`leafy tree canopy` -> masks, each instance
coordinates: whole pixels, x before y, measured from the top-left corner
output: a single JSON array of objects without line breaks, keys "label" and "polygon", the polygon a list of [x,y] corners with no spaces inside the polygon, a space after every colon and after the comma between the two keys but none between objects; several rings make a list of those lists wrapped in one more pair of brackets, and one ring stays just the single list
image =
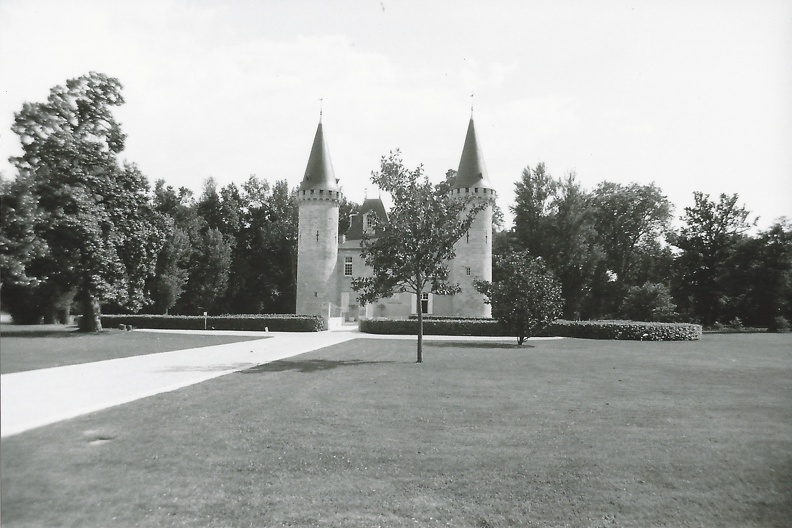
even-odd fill
[{"label": "leafy tree canopy", "polygon": [[475,280],[474,284],[478,290],[487,297],[487,302],[492,305],[492,314],[510,333],[518,338],[518,342],[521,346],[525,339],[534,335],[561,315],[563,304],[560,286],[552,273],[546,267],[542,259],[533,257],[527,252],[514,252],[496,258],[494,272],[493,282]]},{"label": "leafy tree canopy", "polygon": [[[373,234],[365,233],[362,240],[362,255],[366,263],[373,271],[371,276],[353,278],[352,288],[359,293],[360,303],[365,304],[403,292],[413,293],[420,303],[420,294],[428,289],[435,294],[452,294],[459,291],[459,285],[448,283],[449,271],[447,263],[455,257],[454,245],[469,229],[476,215],[486,204],[473,202],[473,198],[461,199],[452,198],[445,183],[433,185],[420,166],[411,171],[404,167],[400,152],[397,150],[382,158],[380,171],[372,174],[371,181],[392,197],[393,206],[389,213],[389,222],[376,225]],[[422,363],[422,310],[417,306],[419,326],[418,336],[417,361]]]},{"label": "leafy tree canopy", "polygon": [[[11,160],[18,170],[16,189],[25,189],[36,205],[35,213],[23,212],[30,203],[22,194],[17,195],[16,203],[26,205],[16,211],[33,219],[33,233],[45,250],[42,255],[25,263],[24,276],[35,280],[36,284],[54,292],[52,298],[73,290],[82,305],[84,330],[100,330],[99,302],[112,302],[137,311],[145,301],[145,280],[153,273],[157,254],[167,234],[167,223],[152,211],[146,179],[134,165],[119,163],[117,156],[123,149],[125,137],[111,109],[123,103],[120,81],[103,74],[92,72],[52,89],[46,103],[26,103],[16,115],[12,129],[21,139],[23,154]],[[18,247],[28,245],[24,238],[15,233]]]}]

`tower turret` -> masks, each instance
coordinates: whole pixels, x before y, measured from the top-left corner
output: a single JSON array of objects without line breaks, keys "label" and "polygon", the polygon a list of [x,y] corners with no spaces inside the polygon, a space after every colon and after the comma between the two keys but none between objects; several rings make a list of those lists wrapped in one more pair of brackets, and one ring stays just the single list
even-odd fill
[{"label": "tower turret", "polygon": [[302,314],[328,316],[328,304],[337,304],[336,266],[338,251],[338,225],[339,207],[342,196],[336,179],[323,133],[322,123],[320,119],[303,179],[298,192],[298,246],[296,312]]},{"label": "tower turret", "polygon": [[485,203],[485,208],[478,212],[468,232],[455,244],[456,256],[451,266],[451,280],[459,285],[462,291],[453,297],[453,311],[455,315],[470,317],[491,317],[491,305],[484,303],[485,297],[476,291],[473,285],[473,279],[492,281],[492,220],[493,206],[496,195],[489,180],[480,145],[477,136],[473,119],[471,116],[458,169],[452,189],[452,195],[462,197],[473,196],[473,203]]}]

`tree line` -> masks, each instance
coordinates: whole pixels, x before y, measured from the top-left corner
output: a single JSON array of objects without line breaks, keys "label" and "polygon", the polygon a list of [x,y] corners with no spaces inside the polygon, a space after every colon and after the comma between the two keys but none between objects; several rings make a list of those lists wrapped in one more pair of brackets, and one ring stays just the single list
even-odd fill
[{"label": "tree line", "polygon": [[502,256],[521,251],[541,260],[555,275],[562,289],[564,317],[571,319],[621,318],[650,321],[694,321],[709,326],[718,323],[772,327],[782,318],[789,320],[792,315],[792,223],[786,218],[777,219],[770,228],[751,234],[756,222],[736,195],[722,194],[716,199],[700,192],[693,193],[693,204],[684,208],[679,229],[673,227],[674,207],[654,183],[646,185],[603,182],[591,191],[583,189],[573,172],[560,179],[551,176],[542,162],[533,167],[526,167],[515,187],[514,224],[512,229],[497,234],[494,254]]},{"label": "tree line", "polygon": [[[16,115],[12,131],[20,137],[23,155],[10,159],[18,174],[1,182],[0,271],[2,306],[19,322],[60,321],[71,311],[82,313],[84,329],[98,330],[100,312],[197,313],[287,313],[295,311],[297,208],[294,192],[284,179],[273,183],[252,175],[239,186],[233,183],[220,188],[212,178],[207,179],[198,198],[187,188],[176,189],[159,179],[152,188],[136,165],[118,161],[126,137],[111,110],[123,102],[119,80],[93,72],[53,88],[45,103],[26,103]],[[688,320],[710,324],[740,320],[745,324],[771,326],[779,317],[792,318],[792,224],[783,217],[766,230],[750,235],[749,213],[735,195],[722,195],[716,200],[697,192],[692,205],[684,209],[681,228],[672,229],[673,207],[657,185],[602,183],[590,192],[582,188],[573,173],[556,179],[540,164],[525,169],[515,186],[514,225],[495,234],[494,254],[503,260],[518,251],[539,259],[560,283],[565,318],[619,317],[648,320]],[[344,201],[339,218],[339,233],[345,232],[358,205]]]}]

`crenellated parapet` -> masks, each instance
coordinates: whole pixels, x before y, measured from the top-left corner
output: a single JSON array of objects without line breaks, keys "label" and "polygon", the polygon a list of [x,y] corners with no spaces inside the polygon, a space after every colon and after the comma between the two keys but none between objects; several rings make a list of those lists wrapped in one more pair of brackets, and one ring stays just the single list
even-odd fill
[{"label": "crenellated parapet", "polygon": [[456,197],[465,198],[469,196],[485,200],[489,203],[494,205],[497,198],[497,194],[495,190],[487,187],[467,187],[463,188],[455,188],[451,190],[451,196]]},{"label": "crenellated parapet", "polygon": [[343,194],[341,191],[328,189],[302,189],[297,191],[297,202],[306,201],[325,201],[339,203],[343,200]]}]

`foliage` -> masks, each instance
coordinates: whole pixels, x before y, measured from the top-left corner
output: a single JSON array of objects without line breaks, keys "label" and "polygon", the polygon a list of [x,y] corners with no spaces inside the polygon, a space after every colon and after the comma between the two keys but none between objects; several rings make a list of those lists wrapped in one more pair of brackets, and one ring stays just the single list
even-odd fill
[{"label": "foliage", "polygon": [[219,300],[227,288],[232,258],[232,242],[217,229],[209,229],[200,233],[195,241],[190,255],[189,274],[186,290],[179,300],[180,312],[197,314],[204,311],[216,313],[216,308]]},{"label": "foliage", "polygon": [[581,188],[573,172],[563,179],[555,179],[546,170],[544,164],[540,163],[533,169],[526,167],[523,171],[521,179],[516,185],[515,206],[511,207],[515,216],[513,239],[510,244],[497,243],[496,247],[499,251],[526,250],[534,257],[541,257],[548,268],[555,273],[561,285],[565,316],[575,318],[593,309],[586,302],[595,286],[595,279],[604,273],[600,265],[605,258],[596,236],[591,196]]},{"label": "foliage", "polygon": [[[504,336],[508,334],[502,324],[493,319],[469,318],[456,318],[450,317],[446,318],[428,317],[423,320],[423,334],[428,335],[476,336]],[[400,319],[376,318],[359,320],[359,328],[362,333],[393,335],[415,335],[418,331],[418,318]]]},{"label": "foliage", "polygon": [[494,282],[476,280],[473,285],[488,298],[486,302],[491,303],[493,317],[499,321],[510,334],[518,338],[518,344],[522,345],[526,337],[534,336],[562,313],[561,289],[552,273],[547,270],[542,260],[533,258],[526,252],[501,256],[496,259],[494,273]]},{"label": "foliage", "polygon": [[621,311],[623,316],[631,320],[661,322],[671,322],[677,319],[676,307],[668,287],[663,284],[647,282],[640,286],[633,286],[629,288],[622,304]]},{"label": "foliage", "polygon": [[151,280],[149,287],[152,304],[155,312],[165,314],[174,306],[182,294],[188,279],[188,269],[191,244],[189,236],[185,231],[177,227],[173,227],[169,238],[165,241],[157,259],[155,275]]},{"label": "foliage", "polygon": [[[121,86],[117,79],[92,72],[52,89],[46,103],[26,103],[16,115],[12,129],[21,139],[23,154],[11,160],[18,170],[15,205],[37,203],[35,214],[20,213],[33,221],[33,232],[39,242],[34,247],[47,249],[30,259],[34,251],[30,247],[30,230],[14,236],[18,257],[16,267],[8,265],[17,281],[34,281],[37,287],[51,291],[50,298],[58,298],[74,290],[85,315],[83,330],[99,331],[99,302],[110,302],[135,310],[141,309],[146,299],[145,282],[153,274],[156,257],[167,235],[164,222],[152,211],[146,179],[133,164],[120,165],[117,156],[123,149],[125,136],[112,113],[112,107],[122,104]],[[26,206],[16,208],[19,214]],[[12,233],[4,230],[6,238]]]},{"label": "foliage", "polygon": [[697,340],[701,338],[702,328],[699,324],[680,323],[644,322],[611,320],[601,321],[577,321],[557,320],[551,324],[543,331],[543,335],[575,338],[650,341],[674,341]]},{"label": "foliage", "polygon": [[776,316],[771,323],[768,328],[769,333],[770,332],[785,333],[790,331],[790,323],[785,317],[781,316]]},{"label": "foliage", "polygon": [[28,178],[18,178],[11,181],[0,180],[0,276],[4,285],[12,284],[27,285],[36,280],[28,276],[28,267],[32,261],[46,254],[46,245],[42,239],[37,236],[35,229],[37,222],[38,210],[36,199],[30,190],[31,182]]},{"label": "foliage", "polygon": [[751,225],[747,222],[748,212],[744,207],[737,205],[738,195],[721,194],[718,202],[711,201],[709,196],[700,192],[694,192],[694,206],[685,208],[685,214],[681,219],[686,223],[678,232],[670,236],[670,242],[681,251],[676,260],[674,294],[680,307],[688,313],[700,317],[703,323],[708,325],[725,315],[726,307],[731,300],[728,295],[728,273],[727,262]]},{"label": "foliage", "polygon": [[207,327],[217,330],[261,331],[306,332],[313,332],[322,331],[324,322],[320,316],[281,314],[230,314],[217,316],[180,316],[158,315],[102,315],[103,326],[111,327],[123,324],[138,328],[203,330],[205,322]]},{"label": "foliage", "polygon": [[725,264],[725,277],[724,284],[726,296],[730,301],[723,314],[724,319],[740,316],[748,325],[770,326],[777,316],[792,317],[792,223],[782,216],[768,230],[760,231],[756,237],[743,237],[735,244],[734,249]]},{"label": "foliage", "polygon": [[599,184],[592,194],[592,205],[596,235],[605,258],[604,265],[611,283],[604,289],[601,310],[607,313],[616,313],[629,288],[650,280],[655,281],[660,277],[652,277],[641,266],[654,267],[657,255],[664,253],[658,243],[668,230],[673,208],[668,200],[654,184],[642,185],[635,183],[624,185],[605,181]]},{"label": "foliage", "polygon": [[639,251],[652,246],[667,231],[671,218],[673,208],[666,196],[654,184],[644,185],[633,183],[626,186],[610,182],[601,182],[594,192],[593,197],[595,227],[605,253],[608,268],[627,284],[631,284],[631,279],[635,274]]},{"label": "foliage", "polygon": [[[454,245],[468,230],[478,212],[485,207],[484,203],[473,203],[472,199],[451,198],[446,184],[433,185],[424,174],[422,165],[411,172],[404,167],[399,151],[382,157],[380,171],[372,174],[371,181],[385,192],[390,193],[393,203],[388,222],[378,224],[373,233],[363,233],[361,254],[366,264],[373,270],[371,276],[352,279],[352,288],[358,292],[361,305],[402,292],[413,292],[420,303],[420,294],[427,289],[436,294],[452,294],[459,291],[459,285],[448,283],[449,271],[447,263],[455,257]],[[423,323],[419,304],[417,355],[417,362],[422,362],[422,341]]]}]

